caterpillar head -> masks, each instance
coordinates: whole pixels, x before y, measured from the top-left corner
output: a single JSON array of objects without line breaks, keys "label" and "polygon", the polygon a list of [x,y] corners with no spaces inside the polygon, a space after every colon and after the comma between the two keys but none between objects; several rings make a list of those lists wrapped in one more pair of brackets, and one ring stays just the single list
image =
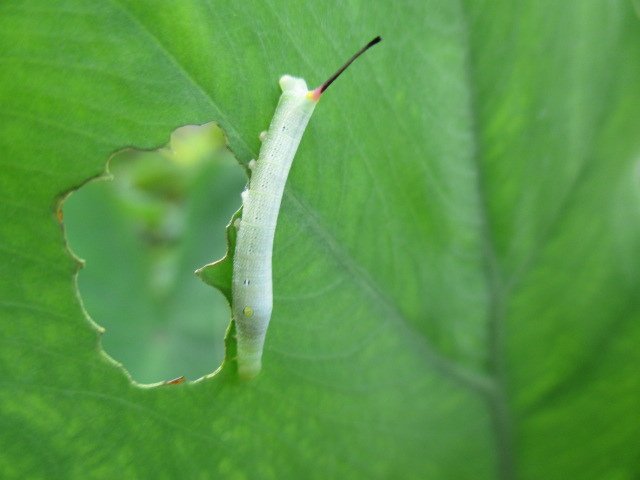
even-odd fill
[{"label": "caterpillar head", "polygon": [[314,103],[318,101],[320,97],[320,93],[319,89],[309,91],[305,79],[294,77],[289,75],[285,75],[280,78],[279,82],[284,95],[286,94],[313,101]]},{"label": "caterpillar head", "polygon": [[308,89],[305,79],[294,77],[289,75],[283,75],[279,81],[280,86],[283,92],[298,93],[302,95],[307,95]]}]

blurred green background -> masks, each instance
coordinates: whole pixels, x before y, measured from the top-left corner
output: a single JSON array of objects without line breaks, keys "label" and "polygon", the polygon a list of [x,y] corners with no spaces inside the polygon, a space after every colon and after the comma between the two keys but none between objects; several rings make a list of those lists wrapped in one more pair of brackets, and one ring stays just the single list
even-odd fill
[{"label": "blurred green background", "polygon": [[64,203],[64,220],[68,242],[72,251],[86,262],[78,277],[79,292],[89,316],[106,331],[102,338],[104,350],[126,368],[135,380],[142,383],[158,382],[183,375],[192,380],[214,371],[220,364],[224,355],[223,338],[231,316],[226,301],[218,291],[207,286],[193,274],[193,270],[224,255],[226,248],[225,226],[233,212],[240,207],[240,193],[246,180],[243,170],[227,149],[221,130],[212,123],[201,127],[191,126],[176,130],[167,146],[154,151],[125,150],[114,155],[109,165],[111,175],[88,183],[70,196]]}]

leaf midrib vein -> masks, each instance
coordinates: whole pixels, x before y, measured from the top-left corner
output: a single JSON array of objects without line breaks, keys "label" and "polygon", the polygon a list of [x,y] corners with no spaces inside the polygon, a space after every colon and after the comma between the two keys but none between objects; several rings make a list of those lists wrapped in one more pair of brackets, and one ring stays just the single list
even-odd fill
[{"label": "leaf midrib vein", "polygon": [[465,36],[462,43],[465,50],[465,77],[468,95],[468,109],[471,122],[472,145],[471,162],[476,171],[476,183],[479,211],[481,219],[481,237],[484,248],[485,270],[485,278],[489,295],[489,303],[487,313],[488,367],[493,389],[486,391],[485,399],[491,416],[494,432],[498,474],[502,480],[510,480],[515,478],[515,473],[511,415],[508,406],[506,383],[504,344],[504,320],[507,291],[504,287],[504,276],[499,264],[495,240],[493,234],[485,180],[481,161],[482,153],[477,94],[474,85],[475,72],[469,18],[463,0],[459,0],[458,4]]}]

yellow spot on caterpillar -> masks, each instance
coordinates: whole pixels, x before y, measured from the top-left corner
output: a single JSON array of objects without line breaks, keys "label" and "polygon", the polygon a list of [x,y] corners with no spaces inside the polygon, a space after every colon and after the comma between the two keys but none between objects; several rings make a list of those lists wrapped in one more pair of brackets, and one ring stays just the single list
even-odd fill
[{"label": "yellow spot on caterpillar", "polygon": [[249,306],[245,306],[243,310],[243,314],[248,318],[252,317],[254,313],[253,309]]},{"label": "yellow spot on caterpillar", "polygon": [[306,92],[306,98],[311,101],[318,102],[322,93],[320,88],[319,88]]}]

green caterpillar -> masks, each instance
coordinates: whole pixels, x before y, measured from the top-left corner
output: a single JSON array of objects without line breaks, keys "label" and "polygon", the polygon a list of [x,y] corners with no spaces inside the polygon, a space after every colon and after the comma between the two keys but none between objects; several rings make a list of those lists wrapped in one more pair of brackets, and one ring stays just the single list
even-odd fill
[{"label": "green caterpillar", "polygon": [[260,372],[263,347],[272,309],[272,250],[276,224],[284,188],[290,167],[308,122],[322,94],[351,63],[369,48],[382,40],[378,35],[348,60],[343,66],[318,88],[309,91],[305,80],[285,75],[279,81],[282,93],[268,131],[260,137],[264,140],[257,161],[253,160],[249,163],[252,173],[248,189],[242,193],[243,205],[242,217],[235,224],[238,231],[235,253],[233,259],[232,292],[232,311],[237,330],[237,358],[239,375],[244,378],[253,378]]}]

